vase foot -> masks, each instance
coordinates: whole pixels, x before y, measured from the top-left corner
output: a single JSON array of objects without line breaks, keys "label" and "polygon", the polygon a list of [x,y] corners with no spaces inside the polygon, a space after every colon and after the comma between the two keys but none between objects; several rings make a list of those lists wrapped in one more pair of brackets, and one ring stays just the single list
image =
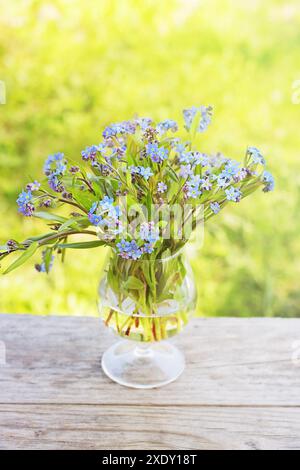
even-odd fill
[{"label": "vase foot", "polygon": [[123,340],[113,345],[103,354],[102,361],[102,368],[106,375],[112,380],[124,386],[142,389],[147,389],[160,387],[176,380],[184,370],[185,364],[184,356],[175,346],[165,341],[156,343],[142,343],[137,345],[135,342]]}]

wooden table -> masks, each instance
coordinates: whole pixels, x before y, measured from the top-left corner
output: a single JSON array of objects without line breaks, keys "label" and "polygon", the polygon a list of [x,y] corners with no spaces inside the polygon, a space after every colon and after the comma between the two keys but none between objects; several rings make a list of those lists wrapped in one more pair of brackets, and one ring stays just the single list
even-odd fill
[{"label": "wooden table", "polygon": [[[0,315],[0,435],[0,449],[7,449],[181,449],[300,449],[300,319],[196,319],[178,338],[178,344],[186,353],[187,369],[178,381],[160,389],[146,390],[127,389],[113,383],[105,377],[100,367],[101,354],[114,339],[101,325],[96,318],[36,317],[17,315]],[[3,360],[4,346],[6,350],[6,365]]]}]

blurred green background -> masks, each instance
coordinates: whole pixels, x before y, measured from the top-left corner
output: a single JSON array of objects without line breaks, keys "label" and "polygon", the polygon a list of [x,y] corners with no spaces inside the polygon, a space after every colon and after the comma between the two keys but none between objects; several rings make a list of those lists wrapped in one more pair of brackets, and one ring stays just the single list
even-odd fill
[{"label": "blurred green background", "polygon": [[[199,293],[198,315],[215,316],[300,316],[299,206],[300,202],[300,102],[299,84],[300,16],[299,0],[167,0],[53,0],[49,1],[29,0],[1,0],[0,33],[0,79],[6,83],[7,103],[0,106],[0,245],[10,238],[22,239],[39,230],[40,222],[18,216],[15,202],[18,192],[29,179],[40,176],[43,162],[48,154],[59,151],[78,159],[85,145],[99,143],[101,127],[113,121],[131,118],[137,113],[159,119],[170,118],[181,119],[181,110],[189,105],[212,104],[215,109],[214,125],[201,138],[202,151],[220,151],[237,159],[243,158],[247,145],[255,145],[263,151],[276,178],[276,192],[268,194],[258,193],[238,206],[232,206],[206,226],[204,247],[193,258]],[[0,311],[6,313],[96,315],[96,290],[105,250],[70,253],[64,266],[56,264],[50,276],[35,273],[31,263],[10,275],[0,277]]]}]

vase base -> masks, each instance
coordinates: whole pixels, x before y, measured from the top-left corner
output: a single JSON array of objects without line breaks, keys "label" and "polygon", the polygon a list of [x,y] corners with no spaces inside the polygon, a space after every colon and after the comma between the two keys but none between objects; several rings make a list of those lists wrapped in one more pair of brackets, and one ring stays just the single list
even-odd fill
[{"label": "vase base", "polygon": [[112,380],[124,386],[142,389],[147,389],[160,387],[176,380],[184,370],[185,362],[183,354],[173,345],[165,341],[156,343],[142,343],[137,345],[135,342],[123,340],[118,342],[105,351],[102,358],[102,367],[105,374]]}]

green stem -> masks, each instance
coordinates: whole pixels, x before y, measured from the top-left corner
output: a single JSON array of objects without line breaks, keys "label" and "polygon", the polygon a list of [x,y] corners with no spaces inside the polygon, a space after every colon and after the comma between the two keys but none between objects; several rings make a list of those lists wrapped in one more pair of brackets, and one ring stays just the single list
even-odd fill
[{"label": "green stem", "polygon": [[94,190],[89,182],[84,176],[83,174],[83,178],[78,178],[78,180],[84,182],[87,186],[88,187],[90,192],[92,192],[95,196],[96,194]]},{"label": "green stem", "polygon": [[81,210],[85,213],[89,213],[88,212],[84,207],[77,203],[67,199],[61,198],[59,198],[46,191],[41,189],[40,192],[44,193],[44,194],[53,199],[55,199],[59,201],[60,202],[68,204],[73,206]]}]

